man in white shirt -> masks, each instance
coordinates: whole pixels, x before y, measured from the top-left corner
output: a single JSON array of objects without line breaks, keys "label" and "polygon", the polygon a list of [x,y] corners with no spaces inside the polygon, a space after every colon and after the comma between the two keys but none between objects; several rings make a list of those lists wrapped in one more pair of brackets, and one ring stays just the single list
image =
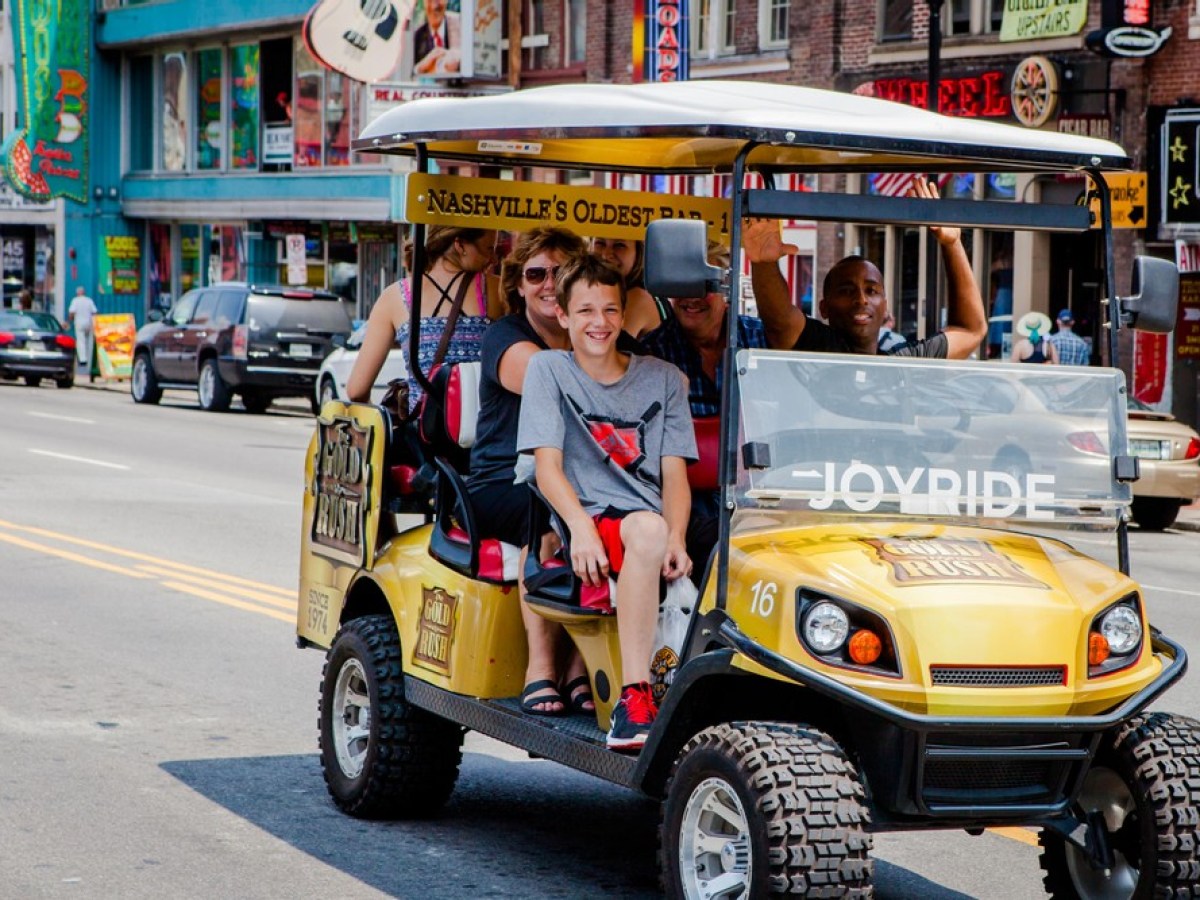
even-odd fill
[{"label": "man in white shirt", "polygon": [[73,326],[77,344],[76,349],[77,361],[84,366],[90,380],[94,380],[92,369],[92,356],[94,347],[93,332],[93,318],[98,312],[96,304],[86,293],[84,288],[81,284],[76,289],[75,297],[71,300],[68,310],[68,320]]}]

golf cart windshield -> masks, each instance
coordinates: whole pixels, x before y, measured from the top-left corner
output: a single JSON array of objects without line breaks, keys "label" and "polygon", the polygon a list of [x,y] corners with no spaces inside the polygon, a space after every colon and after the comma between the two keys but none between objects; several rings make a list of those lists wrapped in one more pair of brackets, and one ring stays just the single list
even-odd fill
[{"label": "golf cart windshield", "polygon": [[1124,382],[1120,371],[892,358],[746,350],[737,354],[743,431],[738,463],[737,505],[740,511],[783,510],[793,522],[798,517],[911,517],[1020,528],[1114,530],[1130,497],[1130,485],[1114,480],[1112,452],[1125,453]]}]

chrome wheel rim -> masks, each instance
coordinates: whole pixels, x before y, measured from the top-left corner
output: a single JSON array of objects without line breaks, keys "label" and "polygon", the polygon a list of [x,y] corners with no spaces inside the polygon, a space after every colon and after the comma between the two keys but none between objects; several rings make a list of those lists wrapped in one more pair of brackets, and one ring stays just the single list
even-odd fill
[{"label": "chrome wheel rim", "polygon": [[698,784],[689,797],[682,817],[678,861],[684,893],[688,900],[735,900],[749,897],[752,878],[752,862],[749,824],[741,801],[731,786],[721,778],[708,778]]},{"label": "chrome wheel rim", "polygon": [[1066,863],[1072,882],[1080,896],[1089,900],[1127,900],[1133,896],[1140,876],[1140,860],[1130,861],[1113,841],[1113,837],[1123,828],[1136,810],[1135,800],[1128,785],[1115,771],[1104,767],[1094,767],[1087,775],[1077,804],[1086,812],[1099,812],[1103,816],[1114,858],[1114,867],[1106,872],[1092,868],[1084,852],[1070,844],[1066,844]]},{"label": "chrome wheel rim", "polygon": [[198,392],[201,405],[207,407],[211,405],[213,400],[214,384],[213,385],[214,375],[211,366],[204,366],[201,370],[198,387]]},{"label": "chrome wheel rim", "polygon": [[145,396],[147,387],[148,378],[146,368],[146,363],[144,357],[138,357],[134,364],[132,376],[132,389],[135,397],[141,398]]},{"label": "chrome wheel rim", "polygon": [[347,778],[357,778],[363,771],[369,746],[371,723],[371,708],[366,675],[360,660],[348,659],[339,671],[333,692],[331,718],[333,746],[339,767]]}]

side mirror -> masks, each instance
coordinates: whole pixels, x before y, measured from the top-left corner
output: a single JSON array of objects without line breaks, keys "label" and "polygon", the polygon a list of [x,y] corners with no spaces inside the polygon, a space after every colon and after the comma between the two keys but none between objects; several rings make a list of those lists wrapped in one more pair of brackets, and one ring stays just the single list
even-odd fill
[{"label": "side mirror", "polygon": [[1132,296],[1121,299],[1122,322],[1137,330],[1162,334],[1169,333],[1175,328],[1178,302],[1179,275],[1177,266],[1171,261],[1145,256],[1137,256],[1135,260],[1131,288]]},{"label": "side mirror", "polygon": [[647,227],[645,249],[645,287],[653,296],[673,298],[700,298],[715,290],[720,290],[726,272],[707,263],[707,228],[704,222],[690,219],[665,219],[652,222]]},{"label": "side mirror", "polygon": [[157,308],[151,308],[147,314],[147,320],[150,322],[159,322],[164,318],[164,314],[162,310]]}]

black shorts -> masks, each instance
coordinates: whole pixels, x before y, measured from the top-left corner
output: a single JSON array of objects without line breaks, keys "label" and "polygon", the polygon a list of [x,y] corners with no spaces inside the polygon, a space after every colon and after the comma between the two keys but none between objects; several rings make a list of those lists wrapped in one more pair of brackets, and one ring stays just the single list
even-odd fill
[{"label": "black shorts", "polygon": [[468,492],[476,525],[480,538],[493,538],[522,548],[528,543],[531,492],[526,484],[498,481],[468,486]]}]

